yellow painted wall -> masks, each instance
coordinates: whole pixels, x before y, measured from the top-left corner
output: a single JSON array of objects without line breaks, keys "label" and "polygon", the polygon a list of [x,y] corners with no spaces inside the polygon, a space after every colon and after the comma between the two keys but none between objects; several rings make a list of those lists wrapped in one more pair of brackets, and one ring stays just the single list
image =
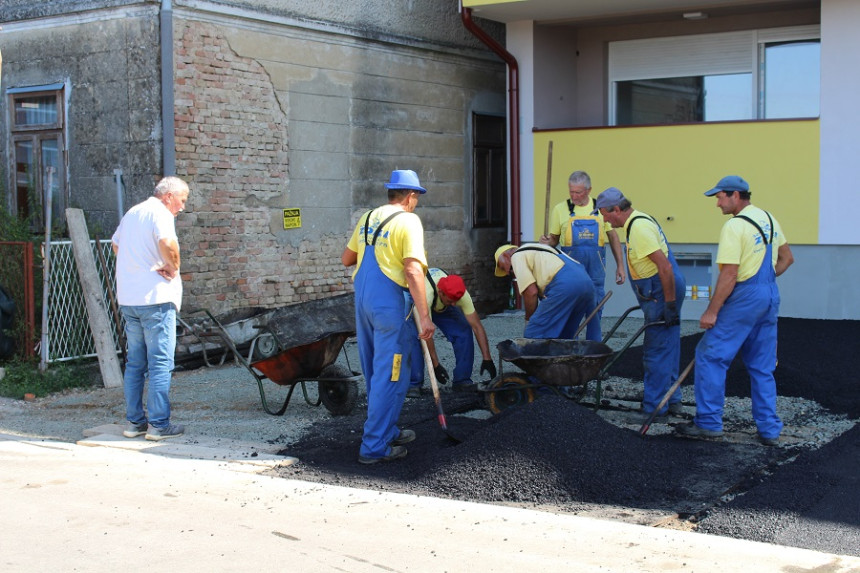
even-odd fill
[{"label": "yellow painted wall", "polygon": [[819,120],[711,123],[697,125],[605,128],[534,132],[534,170],[535,230],[538,235],[543,231],[546,195],[548,143],[553,141],[553,157],[551,175],[551,206],[568,198],[567,181],[573,170],[586,170],[592,178],[593,197],[608,186],[618,187],[633,203],[633,207],[656,217],[672,243],[716,243],[723,223],[727,219],[716,206],[716,199],[702,196],[723,176],[733,174],[741,175],[750,185],[753,203],[776,216],[791,244],[817,244],[819,199]]}]

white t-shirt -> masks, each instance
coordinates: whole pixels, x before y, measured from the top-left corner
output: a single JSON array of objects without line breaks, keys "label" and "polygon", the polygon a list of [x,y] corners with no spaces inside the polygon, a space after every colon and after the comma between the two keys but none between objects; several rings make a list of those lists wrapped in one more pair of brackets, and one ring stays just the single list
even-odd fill
[{"label": "white t-shirt", "polygon": [[175,229],[174,216],[158,198],[150,197],[145,201],[134,206],[124,215],[111,241],[118,246],[116,275],[119,304],[127,306],[144,306],[172,302],[179,312],[182,296],[182,282],[179,274],[171,280],[165,279],[156,271],[164,265],[158,247],[158,242],[162,239],[172,239],[178,241]]}]

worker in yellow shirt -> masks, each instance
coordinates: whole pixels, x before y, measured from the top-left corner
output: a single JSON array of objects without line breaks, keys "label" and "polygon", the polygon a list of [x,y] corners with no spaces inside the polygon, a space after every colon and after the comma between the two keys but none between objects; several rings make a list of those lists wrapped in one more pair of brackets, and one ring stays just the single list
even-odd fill
[{"label": "worker in yellow shirt", "polygon": [[[492,359],[487,334],[476,311],[471,297],[461,277],[457,275],[449,275],[439,268],[430,268],[425,280],[425,291],[433,322],[446,337],[452,346],[455,358],[452,389],[456,391],[465,391],[474,390],[476,386],[471,378],[474,362],[474,338],[477,342],[483,357],[480,373],[487,372],[491,379],[496,377],[496,368]],[[425,363],[419,340],[416,337],[411,360],[411,384],[406,397],[418,397],[423,384]],[[445,385],[449,380],[449,375],[439,360],[433,339],[426,341],[437,380]]]}]

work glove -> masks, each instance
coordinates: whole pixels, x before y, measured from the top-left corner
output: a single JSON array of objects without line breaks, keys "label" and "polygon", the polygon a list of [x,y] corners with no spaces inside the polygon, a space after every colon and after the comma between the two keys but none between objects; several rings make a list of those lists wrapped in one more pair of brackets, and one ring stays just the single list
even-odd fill
[{"label": "work glove", "polygon": [[449,376],[447,372],[443,366],[440,364],[434,367],[434,371],[437,381],[443,384],[447,384],[449,381]]},{"label": "work glove", "polygon": [[663,317],[665,322],[665,326],[668,327],[678,325],[680,324],[680,319],[676,301],[665,302]]},{"label": "work glove", "polygon": [[488,373],[491,379],[494,379],[497,375],[497,371],[494,362],[491,360],[483,360],[481,364],[480,374],[484,374],[484,371]]}]

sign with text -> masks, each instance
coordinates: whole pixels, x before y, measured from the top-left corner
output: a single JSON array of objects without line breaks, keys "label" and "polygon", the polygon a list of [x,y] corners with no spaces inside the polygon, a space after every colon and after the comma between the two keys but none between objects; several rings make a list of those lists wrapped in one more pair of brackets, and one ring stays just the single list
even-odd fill
[{"label": "sign with text", "polygon": [[283,209],[283,228],[285,229],[301,228],[301,210],[297,208],[293,209]]}]

